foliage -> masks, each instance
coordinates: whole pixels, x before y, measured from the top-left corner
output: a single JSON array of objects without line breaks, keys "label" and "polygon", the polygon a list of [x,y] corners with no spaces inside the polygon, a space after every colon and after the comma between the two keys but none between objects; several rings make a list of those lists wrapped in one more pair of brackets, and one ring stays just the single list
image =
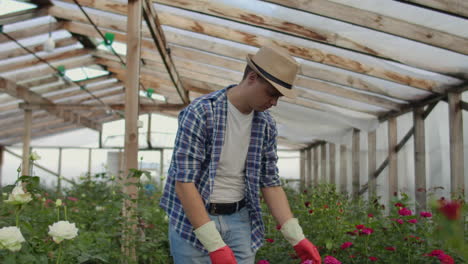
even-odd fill
[{"label": "foliage", "polygon": [[[393,206],[389,209],[378,203],[378,199],[373,199],[369,202],[360,199],[352,200],[345,195],[336,192],[335,186],[324,184],[301,193],[291,190],[287,191],[293,214],[298,218],[306,236],[317,246],[323,259],[326,256],[332,256],[344,263],[441,263],[436,255],[431,256],[432,251],[438,249],[443,250],[445,255],[451,256],[456,263],[463,263],[462,254],[466,248],[457,248],[457,246],[465,244],[466,238],[462,237],[452,244],[447,244],[443,237],[455,233],[448,228],[453,224],[461,228],[460,221],[447,223],[444,216],[434,206],[434,217],[428,212],[424,216],[418,215],[411,211],[408,197],[404,194],[402,199],[392,201]],[[264,206],[264,218],[266,226],[266,243],[257,253],[257,260],[267,260],[271,263],[299,263],[293,249],[282,237],[274,220],[267,212],[268,207]],[[462,230],[456,229],[463,235]]]},{"label": "foliage", "polygon": [[[125,196],[122,192],[122,187],[113,176],[100,173],[90,177],[81,177],[80,181],[62,193],[56,193],[39,184],[39,177],[22,176],[17,179],[24,183],[28,192],[32,194],[34,198],[31,202],[18,208],[2,201],[0,205],[0,227],[16,225],[16,216],[18,215],[18,225],[26,241],[19,252],[11,252],[7,250],[0,250],[0,263],[56,263],[59,252],[59,247],[48,234],[48,226],[57,221],[67,218],[71,222],[76,223],[78,230],[78,236],[72,240],[62,241],[63,247],[61,263],[123,263],[121,247],[121,238],[124,219],[121,214],[123,203]],[[137,237],[136,246],[138,254],[139,263],[171,263],[167,238],[167,221],[164,214],[158,205],[160,192],[150,181],[141,179],[135,184],[139,191],[136,213],[137,223]],[[148,176],[147,172],[134,170],[130,176],[138,178]],[[3,201],[7,199],[6,195],[13,189],[13,185],[3,187]],[[154,188],[144,188],[150,186]]]}]

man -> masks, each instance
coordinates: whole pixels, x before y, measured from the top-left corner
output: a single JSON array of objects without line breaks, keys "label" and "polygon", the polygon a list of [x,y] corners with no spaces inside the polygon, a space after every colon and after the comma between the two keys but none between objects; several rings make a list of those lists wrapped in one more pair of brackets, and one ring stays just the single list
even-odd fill
[{"label": "man", "polygon": [[225,264],[252,264],[255,260],[255,253],[263,243],[264,235],[259,192],[261,192],[273,216],[281,227],[280,231],[292,245],[301,259],[321,263],[320,256],[315,246],[305,238],[297,220],[293,217],[285,194],[281,186],[277,166],[276,143],[277,130],[275,122],[266,109],[276,105],[280,96],[295,97],[292,85],[299,67],[296,61],[284,50],[278,47],[263,47],[253,56],[247,55],[248,66],[240,83],[198,98],[179,114],[179,126],[172,159],[164,192],[160,204],[169,216],[169,237],[172,256],[176,264],[202,263]]}]

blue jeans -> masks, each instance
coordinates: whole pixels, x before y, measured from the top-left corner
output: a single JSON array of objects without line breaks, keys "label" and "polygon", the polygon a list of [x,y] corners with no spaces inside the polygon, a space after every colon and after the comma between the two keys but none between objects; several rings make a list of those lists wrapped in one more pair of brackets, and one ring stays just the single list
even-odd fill
[{"label": "blue jeans", "polygon": [[[251,247],[251,227],[248,209],[244,207],[239,211],[230,215],[208,215],[216,224],[216,226],[224,241],[233,251],[238,264],[253,264],[255,260],[255,253]],[[211,264],[209,256],[196,248],[179,236],[171,225],[169,225],[169,238],[171,253],[175,264]]]}]

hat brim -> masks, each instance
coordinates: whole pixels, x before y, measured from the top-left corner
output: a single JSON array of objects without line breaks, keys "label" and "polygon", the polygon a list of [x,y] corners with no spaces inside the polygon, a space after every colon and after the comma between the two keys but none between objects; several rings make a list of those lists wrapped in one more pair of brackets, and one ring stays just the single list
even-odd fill
[{"label": "hat brim", "polygon": [[266,80],[276,89],[283,95],[288,98],[293,99],[295,99],[297,96],[294,90],[292,89],[287,88],[271,80],[263,74],[261,72],[255,65],[252,61],[253,54],[249,54],[248,53],[246,59],[248,64],[252,69],[253,70],[263,78]]}]

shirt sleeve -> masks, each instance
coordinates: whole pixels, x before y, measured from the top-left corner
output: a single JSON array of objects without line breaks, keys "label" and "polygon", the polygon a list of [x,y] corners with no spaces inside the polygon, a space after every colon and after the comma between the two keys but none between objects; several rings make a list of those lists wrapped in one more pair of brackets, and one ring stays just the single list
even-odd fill
[{"label": "shirt sleeve", "polygon": [[266,134],[266,143],[264,147],[262,159],[262,165],[261,172],[262,174],[260,178],[260,188],[269,187],[280,186],[281,182],[278,174],[277,159],[278,161],[277,150],[277,144],[276,139],[277,135],[277,131],[275,122],[272,119],[272,123],[268,125],[268,130]]},{"label": "shirt sleeve", "polygon": [[205,158],[205,147],[206,136],[205,121],[193,108],[189,107],[180,112],[178,124],[179,124],[174,148],[173,159],[172,175],[176,181],[187,182],[196,182],[196,177],[200,175],[201,165]]}]

